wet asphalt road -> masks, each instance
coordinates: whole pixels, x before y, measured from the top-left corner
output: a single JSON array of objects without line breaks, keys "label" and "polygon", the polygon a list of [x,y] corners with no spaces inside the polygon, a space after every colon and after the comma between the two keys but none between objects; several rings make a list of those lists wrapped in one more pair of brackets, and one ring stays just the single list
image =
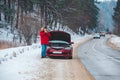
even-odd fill
[{"label": "wet asphalt road", "polygon": [[103,37],[100,39],[94,39],[82,45],[78,48],[78,55],[80,59],[87,69],[95,79],[96,80],[120,80],[120,51],[115,50],[107,46],[106,42],[107,38],[106,36],[105,38]]}]

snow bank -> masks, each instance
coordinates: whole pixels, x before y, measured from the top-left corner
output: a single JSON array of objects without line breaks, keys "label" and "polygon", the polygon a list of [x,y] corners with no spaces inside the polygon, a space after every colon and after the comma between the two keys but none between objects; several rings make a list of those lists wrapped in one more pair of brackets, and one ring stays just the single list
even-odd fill
[{"label": "snow bank", "polygon": [[112,36],[110,40],[110,44],[111,43],[117,47],[120,48],[120,37],[116,36]]},{"label": "snow bank", "polygon": [[[0,80],[26,80],[27,77],[28,80],[32,79],[30,78],[34,76],[30,74],[34,74],[32,73],[37,72],[36,70],[38,66],[35,65],[37,64],[42,65],[42,61],[37,60],[36,57],[37,55],[38,57],[38,53],[40,56],[40,50],[39,46],[29,46],[25,47],[16,48],[9,50],[10,49],[6,50],[1,51],[3,52],[0,51],[1,52],[0,55],[5,53],[5,52],[9,53],[6,55],[8,55],[7,57],[12,57],[11,59],[7,58],[7,60],[8,61],[2,61],[2,63],[0,65],[0,74],[1,72],[0,76]],[[3,57],[4,60],[6,57],[4,56]],[[31,79],[28,79],[29,78]]]},{"label": "snow bank", "polygon": [[25,53],[27,51],[28,51],[32,49],[39,48],[41,46],[38,44],[34,44],[31,46],[25,46],[21,47],[11,48],[0,50],[0,63],[3,63],[1,62],[6,61],[18,56],[19,55]]}]

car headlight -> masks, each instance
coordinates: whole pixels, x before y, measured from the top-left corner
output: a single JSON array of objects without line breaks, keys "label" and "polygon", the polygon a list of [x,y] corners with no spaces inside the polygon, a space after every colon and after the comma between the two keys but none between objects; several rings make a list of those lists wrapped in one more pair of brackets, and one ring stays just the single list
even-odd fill
[{"label": "car headlight", "polygon": [[71,50],[73,48],[71,47],[65,47],[66,50]]}]

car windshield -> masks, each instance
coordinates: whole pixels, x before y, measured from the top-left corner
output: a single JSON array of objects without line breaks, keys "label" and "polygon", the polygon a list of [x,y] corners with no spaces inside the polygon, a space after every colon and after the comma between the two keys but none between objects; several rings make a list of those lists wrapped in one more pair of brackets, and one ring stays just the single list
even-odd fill
[{"label": "car windshield", "polygon": [[60,47],[65,47],[69,46],[69,43],[65,41],[55,40],[49,41],[49,44],[50,42],[49,46]]}]

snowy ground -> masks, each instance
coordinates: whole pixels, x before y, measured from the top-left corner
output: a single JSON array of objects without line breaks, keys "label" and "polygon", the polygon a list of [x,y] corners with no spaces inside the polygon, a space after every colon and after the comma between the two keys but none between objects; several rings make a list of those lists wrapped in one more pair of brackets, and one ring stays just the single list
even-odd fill
[{"label": "snowy ground", "polygon": [[[74,56],[72,60],[58,59],[53,59],[49,58],[41,59],[41,54],[40,56],[41,49],[41,45],[37,45],[33,44],[35,45],[30,46],[14,48],[4,49],[5,50],[0,50],[0,80],[74,80],[72,79],[76,80],[82,77],[82,80],[86,80],[86,78],[90,77],[91,76],[86,77],[86,74],[88,72],[83,69],[84,68],[81,64],[79,65],[78,66],[78,62],[75,56]],[[84,37],[74,38],[74,40],[75,44],[73,46],[79,42],[83,43],[85,41],[90,39],[92,37],[90,36],[86,36]],[[92,80],[93,79],[89,79],[87,80]],[[73,66],[73,67],[71,66],[72,64]],[[72,70],[73,68],[74,70],[74,71]],[[80,68],[79,70],[77,69]],[[84,75],[85,77],[83,77]]]},{"label": "snowy ground", "polygon": [[[85,68],[79,60],[78,62],[77,54],[76,50],[79,45],[79,44],[83,43],[88,40],[92,38],[93,37],[88,35],[83,37],[75,35],[73,36],[72,37],[72,42],[73,40],[75,44],[73,45],[74,49],[73,59],[72,60],[60,59],[53,59],[49,58],[41,59],[41,54],[40,56],[41,49],[41,45],[39,44],[34,44],[30,46],[26,46],[22,47],[12,48],[0,50],[0,80],[94,80],[89,73]],[[119,47],[120,45],[120,37],[114,36],[113,36],[109,39],[110,41],[110,43],[114,44],[114,45]],[[5,41],[6,39],[4,35]],[[4,38],[2,37],[1,37],[2,39]],[[3,34],[2,32],[1,34]]]},{"label": "snowy ground", "polygon": [[[35,67],[37,66],[33,65],[37,63],[41,64],[43,63],[37,60],[36,59],[36,55],[40,56],[37,54],[41,51],[40,50],[39,46],[31,46],[29,47],[24,47],[14,48],[10,49],[0,50],[0,64],[1,62],[0,67],[0,74],[1,72],[0,76],[0,80],[25,80],[24,78],[26,73],[27,73],[28,71],[33,72],[31,71],[36,69]],[[24,73],[24,77],[23,75]]]}]

